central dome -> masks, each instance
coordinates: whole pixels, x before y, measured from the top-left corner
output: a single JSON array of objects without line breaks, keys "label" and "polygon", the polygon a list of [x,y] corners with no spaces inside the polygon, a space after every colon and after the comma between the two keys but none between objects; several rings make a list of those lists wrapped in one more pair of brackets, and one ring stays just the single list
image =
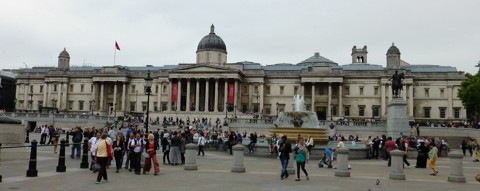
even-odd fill
[{"label": "central dome", "polygon": [[197,49],[197,53],[201,51],[217,51],[225,53],[227,53],[226,48],[226,46],[223,40],[218,36],[214,33],[214,25],[212,25],[211,28],[211,30],[209,34],[202,38],[198,45]]}]

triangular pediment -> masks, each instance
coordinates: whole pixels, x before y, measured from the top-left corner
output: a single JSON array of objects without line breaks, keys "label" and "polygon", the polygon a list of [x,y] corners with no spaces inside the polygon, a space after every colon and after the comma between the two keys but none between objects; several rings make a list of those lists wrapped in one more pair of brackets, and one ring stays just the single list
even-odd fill
[{"label": "triangular pediment", "polygon": [[179,68],[171,72],[182,72],[180,73],[187,72],[215,72],[213,73],[220,72],[236,72],[237,70],[232,68],[221,66],[209,64],[197,64],[193,65],[190,65]]}]

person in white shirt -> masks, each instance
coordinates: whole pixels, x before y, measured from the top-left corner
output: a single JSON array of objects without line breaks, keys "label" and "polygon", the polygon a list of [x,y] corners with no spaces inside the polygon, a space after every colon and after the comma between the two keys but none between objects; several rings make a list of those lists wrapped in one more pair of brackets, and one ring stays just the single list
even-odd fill
[{"label": "person in white shirt", "polygon": [[96,162],[95,159],[96,146],[99,140],[100,142],[101,138],[101,135],[98,131],[95,136],[95,137],[90,138],[88,142],[88,145],[91,156],[92,161],[91,164],[91,168],[95,173],[96,171],[96,169],[92,167],[95,165]]},{"label": "person in white shirt", "polygon": [[131,141],[129,147],[133,148],[133,153],[132,151],[133,156],[131,159],[131,163],[133,164],[134,168],[135,174],[140,175],[141,170],[141,166],[140,161],[141,163],[141,157],[143,149],[143,147],[145,144],[145,142],[141,137],[140,133],[137,133],[135,139]]},{"label": "person in white shirt", "polygon": [[198,152],[197,156],[201,155],[200,154],[201,152],[203,157],[205,154],[203,149],[205,145],[206,141],[206,140],[203,135],[203,132],[199,134],[198,143],[197,142],[198,146]]}]

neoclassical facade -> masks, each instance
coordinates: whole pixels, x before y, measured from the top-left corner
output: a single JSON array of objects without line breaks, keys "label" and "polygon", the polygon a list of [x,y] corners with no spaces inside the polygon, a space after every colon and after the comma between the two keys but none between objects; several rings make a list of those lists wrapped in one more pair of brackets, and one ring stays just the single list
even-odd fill
[{"label": "neoclassical facade", "polygon": [[147,109],[147,99],[144,88],[147,71],[154,78],[149,108],[151,116],[193,115],[198,116],[243,116],[255,113],[265,117],[275,117],[279,111],[292,111],[292,97],[297,94],[304,97],[306,109],[317,113],[318,118],[324,120],[349,118],[354,119],[386,119],[388,104],[392,98],[390,77],[397,71],[405,75],[403,90],[400,95],[407,103],[407,115],[413,119],[439,121],[466,119],[466,111],[457,95],[461,83],[465,78],[464,73],[459,71],[455,67],[432,65],[414,65],[401,60],[400,50],[393,44],[387,49],[385,66],[368,63],[368,54],[367,47],[358,48],[354,46],[351,53],[352,63],[339,64],[322,56],[318,53],[296,64],[285,64],[263,65],[252,62],[244,62],[228,63],[226,44],[216,33],[212,24],[210,33],[199,41],[196,53],[196,63],[172,65],[136,67],[125,66],[81,67],[70,67],[70,54],[64,49],[58,57],[58,67],[37,67],[17,70],[16,110],[37,112],[41,107],[56,107],[60,112],[106,114],[119,116],[131,113],[142,113]]}]

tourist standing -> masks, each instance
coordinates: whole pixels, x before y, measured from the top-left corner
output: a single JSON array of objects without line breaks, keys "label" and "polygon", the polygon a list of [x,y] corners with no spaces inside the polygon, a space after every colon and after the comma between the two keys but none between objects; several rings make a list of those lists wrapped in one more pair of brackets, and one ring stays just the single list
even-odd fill
[{"label": "tourist standing", "polygon": [[205,139],[203,135],[203,131],[201,134],[200,132],[200,135],[198,139],[198,152],[197,156],[201,156],[200,155],[201,152],[203,157],[205,154],[203,149],[205,145],[206,140]]},{"label": "tourist standing", "polygon": [[305,168],[305,163],[308,162],[309,158],[309,152],[305,145],[305,143],[303,137],[300,137],[298,146],[296,147],[294,151],[295,151],[296,157],[295,156],[297,167],[297,179],[294,180],[296,181],[300,181],[300,168],[304,173],[306,177],[307,180],[309,180],[309,177],[307,172]]},{"label": "tourist standing", "polygon": [[428,155],[429,150],[427,146],[425,146],[425,142],[424,141],[420,141],[419,147],[417,149],[418,153],[417,155],[416,168],[426,168],[427,165]]},{"label": "tourist standing", "polygon": [[167,136],[166,136],[161,139],[162,150],[163,152],[163,164],[167,164],[166,161],[167,159],[168,163],[169,165],[170,163],[170,158],[169,154],[170,152],[170,148],[169,137],[167,140]]},{"label": "tourist standing", "polygon": [[111,143],[107,141],[107,134],[103,134],[102,133],[101,140],[97,142],[96,146],[95,157],[96,161],[100,164],[100,168],[99,172],[97,176],[96,184],[100,183],[100,182],[103,177],[104,182],[108,182],[108,179],[106,167],[108,160],[108,152],[107,148],[110,147],[111,147]]},{"label": "tourist standing", "polygon": [[306,148],[307,148],[309,153],[311,153],[311,150],[314,146],[314,141],[312,137],[311,136],[310,134],[308,137],[308,139],[306,143]]},{"label": "tourist standing", "polygon": [[73,157],[80,158],[81,152],[81,143],[83,138],[83,134],[82,130],[78,125],[75,129],[70,132],[71,137],[72,135],[72,140],[73,144],[71,149],[71,153],[70,158],[74,159],[72,158],[75,158]]},{"label": "tourist standing", "polygon": [[282,139],[282,142],[279,147],[280,157],[279,156],[281,163],[282,167],[281,174],[281,180],[285,179],[283,178],[288,178],[289,175],[287,170],[288,162],[290,158],[290,156],[289,156],[292,151],[292,147],[290,143],[287,142],[287,136],[283,135],[281,139]]},{"label": "tourist standing", "polygon": [[145,174],[149,172],[151,167],[151,163],[153,163],[154,169],[154,173],[155,177],[160,171],[160,169],[157,158],[156,157],[157,144],[155,144],[154,136],[151,132],[149,135],[148,133],[148,140],[145,145],[145,150],[149,157],[147,158],[145,158],[145,162],[143,174]]},{"label": "tourist standing", "polygon": [[116,139],[113,144],[113,152],[116,163],[116,173],[118,173],[120,168],[122,167],[124,153],[126,149],[126,144],[124,140],[124,137],[120,135],[118,135],[117,134]]},{"label": "tourist standing", "polygon": [[57,147],[60,135],[59,132],[59,130],[56,130],[54,129],[51,136],[52,136],[51,141],[51,142],[53,146],[54,154],[58,153],[57,152]]},{"label": "tourist standing", "polygon": [[171,161],[173,165],[177,165],[181,163],[181,155],[180,150],[181,140],[179,136],[178,138],[178,134],[175,130],[171,139],[170,146],[170,161]]},{"label": "tourist standing", "polygon": [[131,159],[131,163],[133,163],[135,174],[140,175],[141,167],[141,157],[144,144],[145,146],[145,141],[141,138],[141,134],[139,133],[137,133],[135,139],[131,141],[131,143],[130,147],[133,148],[133,156]]}]

